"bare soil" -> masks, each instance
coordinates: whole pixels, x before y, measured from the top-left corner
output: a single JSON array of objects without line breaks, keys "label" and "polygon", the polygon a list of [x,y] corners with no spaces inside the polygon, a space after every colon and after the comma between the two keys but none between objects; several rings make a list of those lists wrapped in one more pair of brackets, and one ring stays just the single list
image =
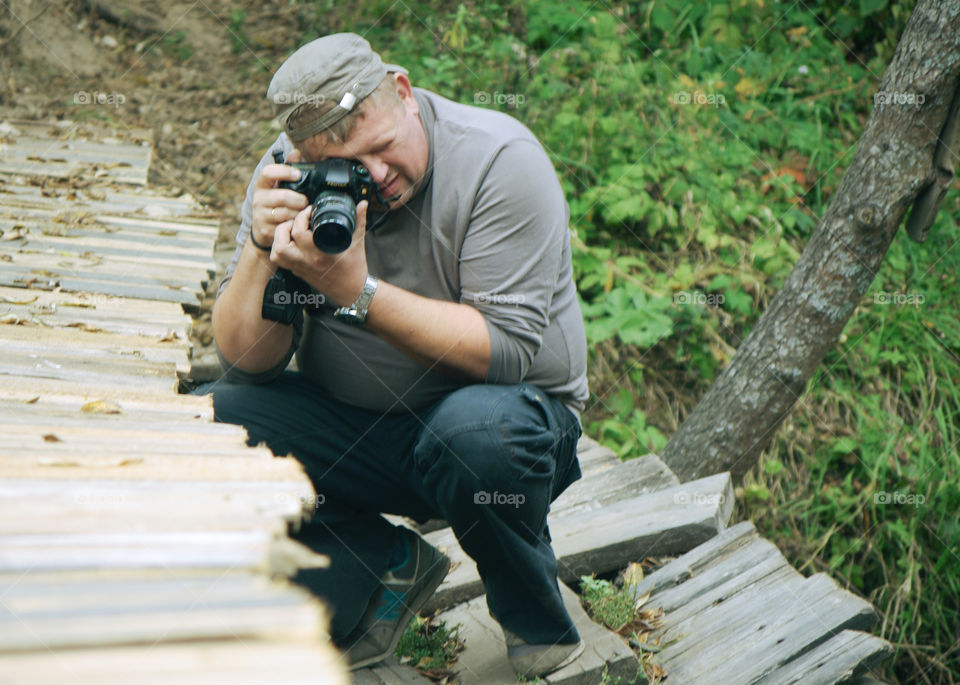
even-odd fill
[{"label": "bare soil", "polygon": [[[192,194],[210,210],[223,216],[216,254],[221,268],[232,255],[240,205],[253,167],[278,132],[264,95],[274,69],[305,39],[299,26],[303,6],[280,2],[202,0],[198,2],[111,0],[7,0],[0,8],[0,121],[8,119],[89,121],[122,130],[151,129],[154,142],[154,160],[151,167],[150,185]],[[212,282],[205,307],[195,326],[196,357],[212,340],[208,315],[217,281]]]}]

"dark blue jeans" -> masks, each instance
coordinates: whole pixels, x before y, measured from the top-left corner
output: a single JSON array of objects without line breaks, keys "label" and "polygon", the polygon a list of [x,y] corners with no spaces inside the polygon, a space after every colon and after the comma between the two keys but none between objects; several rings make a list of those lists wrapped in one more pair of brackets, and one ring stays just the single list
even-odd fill
[{"label": "dark blue jeans", "polygon": [[501,625],[531,643],[570,643],[580,639],[559,594],[556,560],[545,523],[550,503],[581,474],[575,452],[581,427],[570,409],[530,384],[466,386],[416,413],[386,414],[360,409],[330,398],[302,375],[288,371],[267,385],[241,385],[220,381],[198,389],[197,393],[213,393],[216,420],[246,426],[251,446],[264,441],[277,455],[292,455],[303,464],[319,496],[312,520],[292,536],[331,559],[330,569],[300,571],[294,580],[325,599],[334,610],[331,634],[335,641],[344,639],[355,627],[387,567],[399,532],[379,514],[398,514],[421,520],[438,517],[448,520],[462,548],[477,562],[491,614]]}]

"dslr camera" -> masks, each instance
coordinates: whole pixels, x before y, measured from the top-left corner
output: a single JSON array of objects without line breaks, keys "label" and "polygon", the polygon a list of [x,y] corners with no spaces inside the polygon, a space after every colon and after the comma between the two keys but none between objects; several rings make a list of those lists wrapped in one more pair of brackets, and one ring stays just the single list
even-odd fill
[{"label": "dslr camera", "polygon": [[[371,232],[389,215],[389,209],[368,169],[358,162],[340,158],[331,158],[315,163],[289,163],[301,171],[301,177],[296,181],[278,183],[279,187],[293,190],[306,196],[312,208],[309,224],[314,243],[321,251],[334,254],[342,252],[350,246],[356,224],[356,204],[373,196],[388,212],[367,228]],[[302,307],[303,296],[312,291],[309,285],[287,270],[278,268],[266,285],[261,309],[262,318],[290,325],[294,321]],[[284,164],[283,153],[280,149],[272,151],[275,163]]]},{"label": "dslr camera", "polygon": [[[315,163],[289,163],[301,171],[301,177],[296,181],[279,182],[279,186],[305,195],[312,208],[309,225],[315,245],[322,251],[329,253],[341,253],[350,246],[356,223],[356,205],[364,199],[375,197],[380,204],[386,205],[368,169],[358,162],[339,158],[331,158]],[[278,150],[273,152],[276,163],[283,163],[282,152]]]}]

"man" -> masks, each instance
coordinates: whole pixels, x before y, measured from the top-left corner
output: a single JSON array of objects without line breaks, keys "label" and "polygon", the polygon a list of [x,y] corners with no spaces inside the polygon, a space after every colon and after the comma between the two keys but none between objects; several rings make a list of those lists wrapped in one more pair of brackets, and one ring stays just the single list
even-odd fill
[{"label": "man", "polygon": [[[587,396],[584,332],[571,272],[567,206],[547,155],[528,129],[504,114],[461,105],[411,86],[406,70],[383,62],[359,35],[337,34],[315,40],[295,52],[276,73],[267,92],[284,130],[256,168],[243,207],[236,254],[220,289],[213,316],[215,336],[227,377],[213,388],[216,420],[246,425],[252,440],[301,460],[319,495],[315,516],[299,538],[332,559],[330,570],[301,572],[297,579],[333,604],[332,636],[356,668],[392,654],[408,620],[429,598],[448,571],[449,560],[410,530],[389,525],[380,513],[447,520],[484,581],[489,609],[504,629],[510,662],[519,674],[531,677],[552,671],[578,656],[583,646],[561,599],[546,520],[550,502],[581,475],[576,459],[580,411]],[[272,162],[278,149],[286,162],[345,158],[365,165],[387,206],[359,202],[352,244],[338,255],[319,251],[311,238],[307,197],[277,184],[301,177],[296,167]],[[277,267],[289,270],[314,289],[313,304],[289,326],[262,318],[263,290]],[[295,352],[299,372],[284,371]]]}]

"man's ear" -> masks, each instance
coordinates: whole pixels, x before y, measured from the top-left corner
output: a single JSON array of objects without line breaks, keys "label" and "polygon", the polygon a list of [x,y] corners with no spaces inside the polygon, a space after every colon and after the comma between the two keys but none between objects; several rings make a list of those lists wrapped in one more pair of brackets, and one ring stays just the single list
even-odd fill
[{"label": "man's ear", "polygon": [[407,75],[401,72],[395,72],[393,75],[397,94],[405,106],[408,112],[415,115],[419,113],[419,107],[413,95],[411,83]]}]

